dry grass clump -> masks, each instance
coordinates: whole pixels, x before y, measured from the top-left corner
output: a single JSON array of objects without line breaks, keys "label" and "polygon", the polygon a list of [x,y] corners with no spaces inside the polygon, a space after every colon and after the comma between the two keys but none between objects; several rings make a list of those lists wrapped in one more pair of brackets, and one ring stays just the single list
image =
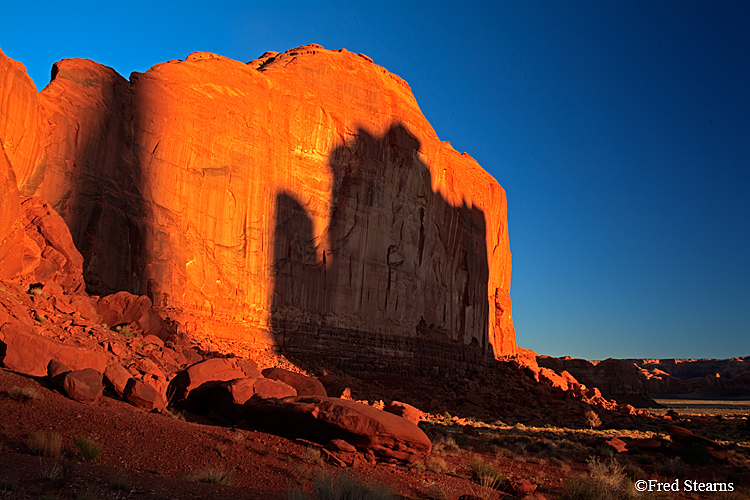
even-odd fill
[{"label": "dry grass clump", "polygon": [[92,462],[97,460],[103,451],[103,446],[93,441],[86,436],[80,435],[75,438],[74,441],[79,450],[80,453],[84,460]]},{"label": "dry grass clump", "polygon": [[46,457],[55,458],[60,455],[62,446],[62,438],[60,434],[55,433],[33,432],[28,435],[26,444],[30,451],[34,454]]},{"label": "dry grass clump", "polygon": [[447,463],[444,459],[437,457],[433,457],[428,460],[426,464],[426,469],[432,472],[437,473],[443,473],[447,472],[449,468]]},{"label": "dry grass clump", "polygon": [[456,452],[460,450],[460,448],[454,437],[450,436],[440,436],[434,441],[433,448],[433,453],[440,454],[446,452]]},{"label": "dry grass clump", "polygon": [[194,477],[194,481],[212,484],[227,485],[231,485],[233,481],[234,472],[232,469],[228,469],[221,466],[213,466],[197,472]]},{"label": "dry grass clump", "polygon": [[314,466],[322,467],[325,463],[325,461],[321,454],[320,450],[314,447],[307,447],[302,457],[303,461]]},{"label": "dry grass clump", "polygon": [[372,485],[361,482],[356,476],[343,472],[334,477],[330,476],[327,471],[320,471],[313,480],[313,487],[314,493],[312,497],[298,489],[292,489],[288,491],[288,500],[395,500],[394,492],[382,485]]},{"label": "dry grass clump", "polygon": [[25,387],[13,386],[7,393],[9,397],[15,400],[24,402],[32,400],[41,400],[41,395],[38,389],[29,386]]},{"label": "dry grass clump", "polygon": [[578,477],[570,479],[564,483],[560,493],[559,500],[629,500],[642,496],[637,493],[631,480],[625,475],[624,467],[615,460],[601,461],[597,458],[592,458],[587,461],[591,473],[586,477]]},{"label": "dry grass clump", "polygon": [[480,485],[487,486],[494,488],[498,486],[505,481],[508,477],[500,471],[498,467],[490,463],[484,462],[479,456],[473,457],[468,466],[473,476]]}]

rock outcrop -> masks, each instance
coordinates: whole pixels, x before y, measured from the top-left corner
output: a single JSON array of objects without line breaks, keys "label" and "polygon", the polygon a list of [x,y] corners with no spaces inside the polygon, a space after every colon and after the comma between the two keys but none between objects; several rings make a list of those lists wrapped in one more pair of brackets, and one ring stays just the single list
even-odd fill
[{"label": "rock outcrop", "polygon": [[560,358],[545,356],[538,356],[537,361],[539,366],[553,370],[558,373],[568,372],[579,382],[591,388],[598,388],[605,399],[612,399],[623,404],[630,404],[636,406],[650,406],[654,405],[639,375],[639,370],[633,362],[611,358],[603,361],[590,361],[582,359],[566,357]]},{"label": "rock outcrop", "polygon": [[0,185],[4,191],[0,207],[0,279],[22,270],[20,212],[14,195],[42,197],[62,216],[83,258],[83,273],[88,291],[100,295],[123,291],[148,298],[185,332],[252,344],[276,344],[286,353],[300,357],[314,350],[317,360],[358,367],[365,371],[424,371],[440,366],[467,366],[516,352],[509,294],[511,268],[504,189],[470,157],[438,139],[404,81],[362,56],[312,45],[270,54],[246,64],[212,54],[194,53],[184,61],[171,61],[125,79],[111,69],[88,60],[67,59],[54,64],[51,82],[38,94],[21,65],[0,54]]}]

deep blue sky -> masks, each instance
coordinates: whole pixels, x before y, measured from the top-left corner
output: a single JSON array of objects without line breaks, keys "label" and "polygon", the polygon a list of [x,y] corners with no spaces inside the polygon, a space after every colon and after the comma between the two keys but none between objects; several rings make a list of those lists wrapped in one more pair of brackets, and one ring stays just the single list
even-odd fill
[{"label": "deep blue sky", "polygon": [[183,59],[193,51],[209,51],[247,62],[270,50],[281,51],[309,43],[361,52],[409,82],[422,109],[442,140],[475,157],[507,190],[513,270],[511,295],[518,344],[541,353],[600,359],[611,357],[726,357],[750,355],[750,3],[742,1],[697,2],[664,0],[457,2],[322,2],[182,1],[152,5],[148,2],[4,2],[0,47],[9,56],[24,63],[40,90],[48,81],[52,62],[67,57],[85,57],[113,67],[124,76],[170,59]]}]

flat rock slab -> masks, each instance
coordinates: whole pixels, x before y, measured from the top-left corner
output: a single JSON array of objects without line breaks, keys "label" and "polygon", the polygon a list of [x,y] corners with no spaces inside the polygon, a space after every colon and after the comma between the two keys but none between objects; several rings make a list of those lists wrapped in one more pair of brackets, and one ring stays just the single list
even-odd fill
[{"label": "flat rock slab", "polygon": [[344,440],[363,452],[384,459],[393,459],[406,462],[411,462],[425,457],[431,450],[432,445],[426,434],[416,425],[403,418],[367,405],[343,399],[312,396],[297,396],[279,400],[271,399],[251,399],[244,405],[245,415],[250,422],[285,436],[306,438],[324,444],[336,439]]},{"label": "flat rock slab", "polygon": [[47,366],[52,359],[56,359],[74,370],[92,368],[101,373],[107,367],[107,357],[102,353],[96,352],[77,346],[61,343],[23,330],[15,325],[7,324],[0,328],[0,354],[4,350],[5,354],[0,361],[5,368],[28,375],[40,377],[47,375]]}]

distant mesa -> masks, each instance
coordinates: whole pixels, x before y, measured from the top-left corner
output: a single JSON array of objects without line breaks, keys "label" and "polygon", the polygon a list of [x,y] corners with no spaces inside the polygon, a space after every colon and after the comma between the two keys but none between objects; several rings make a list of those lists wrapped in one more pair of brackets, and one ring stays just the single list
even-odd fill
[{"label": "distant mesa", "polygon": [[459,370],[517,352],[509,295],[511,266],[504,190],[475,160],[440,141],[420,110],[408,84],[364,56],[308,44],[282,53],[270,52],[246,64],[210,53],[193,53],[184,60],[159,64],[126,80],[111,69],[85,59],[65,59],[53,65],[52,80],[39,94],[20,64],[0,54],[0,188],[0,251],[3,279],[30,270],[19,204],[23,196],[45,200],[64,220],[83,259],[82,270],[87,292],[100,296],[122,291],[147,296],[176,329],[194,336],[226,339],[257,347],[274,344],[292,357],[316,356],[333,364],[361,366],[363,371],[404,372],[452,367]]}]

